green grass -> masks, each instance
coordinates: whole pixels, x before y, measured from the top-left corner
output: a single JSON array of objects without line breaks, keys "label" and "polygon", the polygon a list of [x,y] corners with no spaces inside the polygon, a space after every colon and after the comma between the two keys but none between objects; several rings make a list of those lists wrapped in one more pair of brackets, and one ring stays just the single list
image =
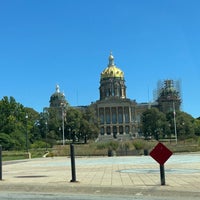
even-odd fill
[{"label": "green grass", "polygon": [[27,157],[25,153],[24,152],[12,151],[7,152],[9,151],[3,151],[2,154],[2,160],[4,161],[15,160],[26,159]]},{"label": "green grass", "polygon": [[[2,159],[3,161],[16,160],[26,159],[30,157],[29,156],[27,152],[23,151],[3,151],[2,154]],[[45,153],[45,149],[31,149],[30,151],[31,155],[31,159],[32,158],[42,157]]]}]

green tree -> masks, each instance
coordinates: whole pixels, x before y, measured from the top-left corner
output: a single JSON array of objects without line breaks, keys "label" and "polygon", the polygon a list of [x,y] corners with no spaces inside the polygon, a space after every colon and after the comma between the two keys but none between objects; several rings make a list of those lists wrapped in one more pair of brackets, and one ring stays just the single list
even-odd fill
[{"label": "green tree", "polygon": [[93,107],[90,106],[88,107],[87,108],[83,110],[83,119],[81,125],[81,133],[83,133],[84,137],[87,137],[89,139],[96,139],[98,136],[99,131],[98,122],[95,111]]},{"label": "green tree", "polygon": [[38,120],[40,116],[40,114],[38,112],[31,108],[25,107],[24,109],[26,114],[25,115],[23,119],[24,123],[25,130],[24,130],[25,132],[28,131],[28,138],[30,143],[34,143],[35,141],[40,139],[41,138],[41,134],[40,131],[39,131],[37,126]]},{"label": "green tree", "polygon": [[177,130],[178,136],[180,139],[184,139],[188,138],[193,137],[195,132],[194,133],[194,128],[193,124],[194,122],[194,118],[190,115],[184,112],[178,112],[176,116]]},{"label": "green tree", "polygon": [[142,130],[146,139],[152,137],[158,140],[160,137],[164,137],[169,134],[169,130],[167,121],[164,113],[160,112],[157,108],[152,108],[145,111],[142,116]]},{"label": "green tree", "polygon": [[195,135],[200,136],[200,119],[195,119],[194,122],[194,127]]},{"label": "green tree", "polygon": [[21,104],[17,103],[13,97],[8,98],[6,95],[0,102],[0,131],[5,133],[9,134],[17,129],[21,129],[23,125],[21,122],[23,121],[23,117],[25,116],[25,112],[24,108]]},{"label": "green tree", "polygon": [[8,150],[12,149],[13,145],[13,143],[14,143],[12,139],[8,134],[4,133],[0,133],[0,145],[1,145],[3,150]]},{"label": "green tree", "polygon": [[[14,97],[9,97],[5,96],[0,102],[0,132],[1,132],[8,135],[7,139],[8,138],[11,138],[11,140],[6,140],[11,142],[10,143],[9,149],[24,149],[26,141],[26,131],[28,131],[28,143],[30,143],[35,140],[35,136],[33,133],[34,127],[34,123],[37,119],[39,115],[38,113],[31,108],[26,108],[15,100]],[[28,119],[25,117],[28,116]]]},{"label": "green tree", "polygon": [[175,134],[175,129],[176,127],[177,135],[178,139],[185,139],[191,137],[193,137],[195,132],[194,129],[194,118],[190,115],[186,113],[181,111],[177,111],[176,113],[171,112],[167,113],[166,117],[170,126],[171,132],[173,134]]},{"label": "green tree", "polygon": [[66,119],[66,128],[68,131],[68,133],[67,138],[72,139],[74,141],[78,139],[78,136],[80,136],[80,130],[82,118],[83,117],[82,113],[80,109],[76,109],[72,107],[71,107],[67,110]]}]

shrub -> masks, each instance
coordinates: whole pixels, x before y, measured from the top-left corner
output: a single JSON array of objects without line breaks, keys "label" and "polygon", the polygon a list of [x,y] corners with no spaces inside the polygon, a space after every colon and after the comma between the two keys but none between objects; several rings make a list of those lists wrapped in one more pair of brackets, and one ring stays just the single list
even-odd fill
[{"label": "shrub", "polygon": [[200,136],[198,139],[198,146],[200,146]]},{"label": "shrub", "polygon": [[145,142],[142,140],[134,140],[133,142],[133,146],[134,145],[136,150],[139,150],[144,149],[145,145]]},{"label": "shrub", "polygon": [[108,148],[108,147],[107,143],[97,143],[97,149],[101,150],[104,149]]},{"label": "shrub", "polygon": [[117,150],[119,146],[119,143],[115,141],[112,141],[108,143],[108,149],[113,150]]},{"label": "shrub", "polygon": [[31,148],[35,149],[40,148],[50,148],[50,145],[47,143],[43,141],[38,141],[34,142],[32,145],[31,143]]}]

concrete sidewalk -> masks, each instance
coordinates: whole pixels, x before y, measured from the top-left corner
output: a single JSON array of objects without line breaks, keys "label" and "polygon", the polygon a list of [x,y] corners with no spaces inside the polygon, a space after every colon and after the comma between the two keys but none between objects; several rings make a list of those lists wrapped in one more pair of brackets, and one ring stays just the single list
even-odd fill
[{"label": "concrete sidewalk", "polygon": [[62,157],[33,159],[16,162],[3,162],[3,179],[0,183],[0,191],[18,191],[41,192],[57,192],[96,193],[100,192],[112,194],[123,194],[150,193],[157,192],[168,195],[170,193],[177,192],[181,195],[192,193],[196,195],[200,195],[200,154],[186,154],[182,155],[174,155],[169,159],[165,165],[165,173],[166,185],[161,187],[160,178],[159,165],[149,156],[114,157],[81,157],[76,158],[76,182],[71,183],[71,162],[70,158]]}]

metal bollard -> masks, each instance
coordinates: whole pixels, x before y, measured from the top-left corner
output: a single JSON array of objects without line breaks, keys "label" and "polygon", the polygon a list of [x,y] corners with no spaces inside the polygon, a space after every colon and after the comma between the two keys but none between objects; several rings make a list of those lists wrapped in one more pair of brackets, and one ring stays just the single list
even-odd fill
[{"label": "metal bollard", "polygon": [[2,146],[0,144],[0,180],[2,180]]},{"label": "metal bollard", "polygon": [[70,144],[70,151],[71,161],[71,165],[72,179],[70,182],[76,182],[76,175],[75,160],[74,145],[72,144]]}]

